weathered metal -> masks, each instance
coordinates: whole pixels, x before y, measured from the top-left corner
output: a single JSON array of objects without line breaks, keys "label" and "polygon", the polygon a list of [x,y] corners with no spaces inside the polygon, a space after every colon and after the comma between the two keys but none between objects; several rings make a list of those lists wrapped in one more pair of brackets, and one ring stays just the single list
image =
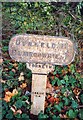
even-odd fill
[{"label": "weathered metal", "polygon": [[[32,63],[49,64],[54,65],[52,64],[59,65],[66,65],[72,62],[72,61],[74,57],[74,46],[72,42],[68,38],[64,37],[47,36],[41,35],[30,35],[32,34],[28,35],[26,34],[24,35],[17,35],[10,40],[9,47],[9,53],[12,59],[13,59],[19,62],[23,62]],[[42,65],[41,67],[43,67]]]},{"label": "weathered metal", "polygon": [[13,59],[19,62],[25,62],[27,66],[27,68],[31,69],[33,74],[32,77],[32,88],[31,101],[33,104],[31,106],[31,113],[35,115],[39,115],[37,114],[41,111],[45,112],[44,111],[45,98],[46,92],[46,84],[47,78],[46,74],[50,71],[53,70],[54,65],[66,65],[72,62],[74,58],[75,54],[74,49],[74,45],[72,41],[65,37],[46,36],[42,35],[36,35],[26,34],[24,35],[17,35],[10,40],[9,47],[9,53],[12,59]]}]

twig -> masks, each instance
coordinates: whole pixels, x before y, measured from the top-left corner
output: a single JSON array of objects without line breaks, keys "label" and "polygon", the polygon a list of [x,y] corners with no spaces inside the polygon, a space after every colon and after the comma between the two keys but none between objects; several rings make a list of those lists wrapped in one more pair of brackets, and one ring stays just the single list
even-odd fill
[{"label": "twig", "polygon": [[83,108],[83,105],[79,105],[78,108]]},{"label": "twig", "polygon": [[77,19],[76,16],[75,16],[69,11],[67,12],[76,20]]}]

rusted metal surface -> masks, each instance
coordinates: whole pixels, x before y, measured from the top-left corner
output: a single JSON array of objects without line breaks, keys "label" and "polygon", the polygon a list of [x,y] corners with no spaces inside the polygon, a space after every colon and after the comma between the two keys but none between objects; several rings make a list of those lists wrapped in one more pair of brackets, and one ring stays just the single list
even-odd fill
[{"label": "rusted metal surface", "polygon": [[67,38],[51,36],[37,35],[30,35],[32,34],[28,35],[26,34],[24,35],[17,35],[10,40],[9,47],[9,53],[12,59],[17,60],[15,61],[22,62],[33,63],[48,64],[46,63],[53,65],[53,64],[58,65],[66,65],[70,63],[71,63],[74,58],[74,46],[72,42]]}]

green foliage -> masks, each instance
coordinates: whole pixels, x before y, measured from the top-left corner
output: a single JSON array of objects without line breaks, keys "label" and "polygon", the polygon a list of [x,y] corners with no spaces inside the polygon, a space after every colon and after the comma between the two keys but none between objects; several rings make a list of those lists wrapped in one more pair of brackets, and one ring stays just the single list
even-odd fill
[{"label": "green foliage", "polygon": [[28,115],[26,114],[22,114],[22,119],[28,120],[26,119],[30,120]]},{"label": "green foliage", "polygon": [[22,101],[21,100],[17,100],[15,104],[16,108],[18,109],[22,107]]},{"label": "green foliage", "polygon": [[[27,104],[26,101],[27,100],[29,99],[28,96],[23,95],[22,97],[21,94],[23,93],[19,94],[18,92],[18,94],[12,97],[9,103],[6,103],[3,99],[2,104],[3,105],[2,112],[2,117],[3,119],[7,118],[8,120],[15,119],[19,118],[17,119],[21,118],[27,120],[28,119],[29,120],[29,114],[28,116],[30,109],[30,104]],[[11,106],[14,106],[12,105],[16,106],[16,110],[21,110],[22,109],[26,111],[21,114],[20,113],[14,114],[12,110],[11,111]]]},{"label": "green foliage", "polygon": [[70,67],[71,72],[72,74],[75,73],[75,65],[73,63]]},{"label": "green foliage", "polygon": [[59,80],[56,76],[55,79],[51,81],[52,86],[54,86],[55,85],[58,80],[59,82]]},{"label": "green foliage", "polygon": [[40,112],[38,116],[38,120],[46,119],[49,118],[48,115],[47,115],[42,112]]},{"label": "green foliage", "polygon": [[62,72],[62,68],[58,66],[57,67],[56,65],[54,74],[61,74]]},{"label": "green foliage", "polygon": [[[31,103],[27,104],[26,101],[31,99],[29,97],[24,95],[25,93],[25,89],[23,90],[19,87],[22,82],[23,84],[23,81],[19,82],[18,81],[19,76],[21,72],[24,72],[24,80],[28,85],[29,86],[31,82],[31,80],[32,74],[30,70],[26,68],[26,64],[24,63],[18,63],[10,59],[8,51],[8,47],[10,39],[14,34],[20,34],[25,33],[28,31],[40,31],[40,33],[39,34],[56,35],[58,36],[61,35],[68,37],[68,33],[72,38],[72,40],[78,41],[79,39],[83,38],[82,30],[83,28],[83,24],[82,19],[81,10],[83,6],[83,2],[73,3],[68,3],[48,2],[50,3],[42,2],[10,2],[12,3],[7,2],[3,2],[2,9],[2,14],[3,22],[2,20],[3,29],[3,33],[2,50],[4,59],[3,64],[3,70],[2,77],[4,81],[5,79],[5,83],[2,84],[2,90],[3,94],[7,89],[12,89],[17,88],[18,92],[18,94],[12,97],[9,103],[6,103],[3,99],[2,106],[3,104],[2,113],[2,117],[4,120],[7,119],[9,120],[14,119],[30,119],[30,113]],[[60,114],[67,115],[68,119],[75,119],[73,118],[83,119],[83,109],[79,108],[79,104],[81,106],[83,103],[83,94],[80,93],[82,92],[74,93],[75,88],[76,89],[83,89],[83,80],[80,76],[80,75],[76,70],[76,63],[71,63],[70,67],[66,66],[60,66],[56,65],[53,73],[54,77],[54,79],[50,78],[50,82],[52,85],[52,87],[60,87],[60,96],[58,96],[59,101],[59,103],[48,103],[48,105],[45,109],[45,113],[42,112],[37,116],[39,120],[46,119],[59,120],[60,118]],[[15,105],[17,109],[21,109],[23,114],[17,113],[15,116],[12,112],[10,108],[10,107],[14,105]],[[59,95],[58,94],[56,89],[56,94]],[[74,4],[76,6],[73,8]]]},{"label": "green foliage", "polygon": [[70,102],[68,98],[67,97],[63,97],[63,99],[65,103],[64,103],[66,106],[69,105]]},{"label": "green foliage", "polygon": [[19,62],[18,67],[19,72],[24,71],[25,71],[26,67],[26,64],[22,63],[20,63]]},{"label": "green foliage", "polygon": [[74,109],[78,108],[78,105],[76,101],[72,100],[72,104],[71,105],[73,109],[74,107]]},{"label": "green foliage", "polygon": [[58,110],[57,111],[61,112],[61,106],[59,105],[55,105],[54,108]]},{"label": "green foliage", "polygon": [[79,112],[79,116],[81,120],[83,119],[83,110],[82,108]]},{"label": "green foliage", "polygon": [[80,98],[83,105],[83,94],[81,94]]},{"label": "green foliage", "polygon": [[6,118],[9,120],[13,119],[13,114],[12,110],[9,110],[7,114],[6,113]]},{"label": "green foliage", "polygon": [[77,115],[75,111],[71,109],[68,111],[68,114],[69,118],[76,118]]},{"label": "green foliage", "polygon": [[16,119],[20,119],[21,117],[20,113],[17,113],[15,116]]},{"label": "green foliage", "polygon": [[2,46],[2,52],[7,52],[8,50],[8,46],[4,46],[3,48]]},{"label": "green foliage", "polygon": [[[61,65],[61,70],[59,69],[61,72],[59,73],[57,73],[59,66],[57,67],[56,65],[55,68],[54,72],[53,76],[54,74],[54,79],[50,79],[50,81],[52,85],[52,86],[56,86],[61,87],[60,91],[61,91],[60,97],[59,95],[58,97],[60,101],[58,104],[54,103],[55,104],[51,107],[47,107],[46,110],[47,113],[50,117],[52,112],[54,114],[54,118],[57,118],[62,111],[63,110],[66,115],[71,119],[71,118],[73,119],[74,118],[78,118],[78,113],[81,117],[81,114],[79,110],[79,103],[77,98],[74,97],[77,96],[80,98],[80,104],[82,105],[83,100],[82,96],[83,98],[82,94],[80,95],[81,94],[77,94],[81,92],[78,91],[78,93],[74,91],[76,90],[75,89],[79,90],[80,89],[83,87],[79,85],[81,84],[80,82],[80,78],[81,80],[80,74],[77,73],[76,70],[75,64],[71,64],[68,68],[68,66],[63,67],[65,66],[62,67]],[[66,75],[65,73],[66,71]],[[51,110],[51,114],[50,112]]]}]

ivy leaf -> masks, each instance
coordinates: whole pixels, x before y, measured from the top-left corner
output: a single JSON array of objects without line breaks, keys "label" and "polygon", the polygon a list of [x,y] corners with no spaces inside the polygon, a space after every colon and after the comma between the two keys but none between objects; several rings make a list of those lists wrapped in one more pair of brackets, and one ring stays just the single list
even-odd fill
[{"label": "ivy leaf", "polygon": [[47,119],[48,117],[48,115],[44,114],[42,113],[44,112],[40,112],[38,115],[38,120]]},{"label": "ivy leaf", "polygon": [[57,105],[53,106],[60,112],[61,110],[61,106]]},{"label": "ivy leaf", "polygon": [[75,73],[76,79],[80,79],[80,74],[79,73]]},{"label": "ivy leaf", "polygon": [[28,74],[26,74],[27,79],[30,79],[32,75],[31,71],[30,73],[29,71]]},{"label": "ivy leaf", "polygon": [[28,119],[29,120],[29,116],[26,114],[22,114],[22,118],[24,119]]},{"label": "ivy leaf", "polygon": [[13,112],[10,110],[9,110],[7,115],[6,116],[7,119],[9,120],[13,118]]},{"label": "ivy leaf", "polygon": [[51,107],[47,107],[46,112],[50,112],[51,111]]},{"label": "ivy leaf", "polygon": [[7,52],[8,50],[8,46],[4,46],[2,49],[3,52]]},{"label": "ivy leaf", "polygon": [[66,90],[65,86],[64,88],[63,86],[61,90],[61,91],[63,95]]},{"label": "ivy leaf", "polygon": [[78,79],[80,80],[81,86],[83,90],[83,78]]},{"label": "ivy leaf", "polygon": [[36,9],[39,5],[36,1],[35,6]]},{"label": "ivy leaf", "polygon": [[24,63],[20,63],[19,62],[18,67],[19,72],[26,71],[26,64]]},{"label": "ivy leaf", "polygon": [[54,70],[53,75],[56,75],[57,72],[55,71]]},{"label": "ivy leaf", "polygon": [[25,100],[23,101],[28,100],[28,97],[24,95],[23,95],[21,99],[21,100]]},{"label": "ivy leaf", "polygon": [[10,62],[10,60],[6,60],[2,62],[4,63],[2,64],[4,64],[8,65]]},{"label": "ivy leaf", "polygon": [[53,85],[51,86],[54,86],[56,82],[56,80],[52,80],[51,84]]},{"label": "ivy leaf", "polygon": [[52,120],[61,120],[59,116],[57,118],[56,115],[53,115],[52,118]]},{"label": "ivy leaf", "polygon": [[21,117],[20,113],[18,113],[14,116],[19,119],[20,117],[21,119]]},{"label": "ivy leaf", "polygon": [[67,81],[69,80],[68,75],[65,75],[63,79]]},{"label": "ivy leaf", "polygon": [[6,110],[2,109],[2,119],[6,114]]},{"label": "ivy leaf", "polygon": [[21,100],[17,100],[15,104],[16,108],[21,108],[22,106],[22,101]]},{"label": "ivy leaf", "polygon": [[63,104],[68,105],[69,103],[69,99],[66,97],[65,97],[62,99],[66,102]]},{"label": "ivy leaf", "polygon": [[74,64],[71,64],[70,69],[70,70],[72,74],[75,73],[75,68]]},{"label": "ivy leaf", "polygon": [[71,105],[73,109],[74,108],[78,108],[78,106],[77,102],[73,100]]},{"label": "ivy leaf", "polygon": [[72,84],[76,82],[76,79],[71,75],[70,74],[69,79],[70,83]]},{"label": "ivy leaf", "polygon": [[58,79],[57,84],[59,86],[61,86],[62,85],[61,80]]},{"label": "ivy leaf", "polygon": [[63,108],[63,103],[61,102],[60,101],[59,106]]},{"label": "ivy leaf", "polygon": [[61,80],[61,83],[64,84],[65,84],[65,80]]},{"label": "ivy leaf", "polygon": [[[1,114],[0,115],[0,120],[4,119],[2,118],[2,114]],[[1,112],[0,110],[0,114]]]},{"label": "ivy leaf", "polygon": [[14,77],[15,73],[11,71],[10,70],[9,75]]},{"label": "ivy leaf", "polygon": [[3,40],[1,41],[3,46],[8,46],[9,42],[9,40],[5,39],[7,40]]},{"label": "ivy leaf", "polygon": [[80,98],[83,105],[83,94],[81,94]]},{"label": "ivy leaf", "polygon": [[28,111],[30,109],[30,105],[28,105],[27,108]]},{"label": "ivy leaf", "polygon": [[53,79],[51,83],[53,87],[54,85],[58,80],[59,80],[56,76],[54,80]]},{"label": "ivy leaf", "polygon": [[11,64],[7,67],[11,70],[13,67],[13,65]]},{"label": "ivy leaf", "polygon": [[80,119],[83,119],[83,110],[82,108],[79,112],[79,115]]},{"label": "ivy leaf", "polygon": [[77,116],[75,110],[74,112],[71,108],[68,112],[69,119],[70,118],[75,118]]},{"label": "ivy leaf", "polygon": [[56,115],[53,115],[52,118],[52,120],[56,120],[57,116],[56,118]]},{"label": "ivy leaf", "polygon": [[59,74],[62,74],[62,68],[58,67],[60,66],[55,66],[55,72]]},{"label": "ivy leaf", "polygon": [[7,101],[2,101],[2,105],[4,109],[8,110],[8,106],[6,102]]},{"label": "ivy leaf", "polygon": [[22,101],[22,104],[25,108],[26,106],[26,102],[24,101]]}]

